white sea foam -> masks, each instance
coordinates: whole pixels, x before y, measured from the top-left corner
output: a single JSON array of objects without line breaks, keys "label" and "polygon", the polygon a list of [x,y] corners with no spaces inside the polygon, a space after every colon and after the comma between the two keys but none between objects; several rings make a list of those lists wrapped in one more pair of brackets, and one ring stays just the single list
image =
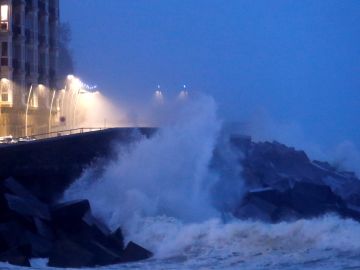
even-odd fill
[{"label": "white sea foam", "polygon": [[[118,160],[108,165],[103,175],[97,181],[93,181],[90,170],[65,193],[65,200],[80,198],[85,198],[89,199],[95,215],[101,218],[113,229],[121,225],[125,225],[138,217],[145,217],[159,215],[173,216],[184,221],[201,221],[218,215],[209,201],[209,190],[217,178],[208,171],[209,165],[220,128],[220,122],[216,114],[216,105],[212,98],[202,96],[195,100],[190,100],[182,106],[177,106],[177,110],[170,122],[168,119],[165,126],[150,139],[141,141],[133,146],[130,151],[119,156]],[[162,113],[170,113],[169,110]]]},{"label": "white sea foam", "polygon": [[[359,269],[360,264],[358,260],[360,253],[360,227],[357,222],[350,220],[345,220],[329,215],[320,218],[308,220],[301,220],[289,223],[269,224],[250,221],[234,221],[224,224],[217,219],[212,219],[202,222],[186,224],[179,220],[163,216],[158,216],[139,219],[128,232],[127,237],[155,251],[155,258],[143,262],[103,267],[97,269],[212,269],[320,269]],[[0,264],[0,269],[19,269],[17,267],[6,264]],[[42,265],[35,266],[31,269],[44,269]]]}]

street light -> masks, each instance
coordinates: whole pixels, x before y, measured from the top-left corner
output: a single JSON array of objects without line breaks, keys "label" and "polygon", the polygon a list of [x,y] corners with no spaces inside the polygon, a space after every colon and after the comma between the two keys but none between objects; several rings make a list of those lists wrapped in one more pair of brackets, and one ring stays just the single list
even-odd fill
[{"label": "street light", "polygon": [[183,100],[187,99],[189,94],[188,93],[186,85],[183,85],[183,89],[179,94],[179,99]]},{"label": "street light", "polygon": [[164,98],[163,94],[160,88],[160,85],[158,85],[157,90],[155,92],[155,97],[156,101],[160,102],[158,103],[163,103],[164,99]]},{"label": "street light", "polygon": [[33,88],[33,87],[32,83],[30,86],[29,93],[27,101],[27,104],[25,118],[25,136],[28,137],[28,113],[30,100]]},{"label": "street light", "polygon": [[57,91],[53,90],[53,94],[52,96],[50,108],[49,113],[49,133],[51,133],[51,118],[52,110],[54,99],[56,92]]}]

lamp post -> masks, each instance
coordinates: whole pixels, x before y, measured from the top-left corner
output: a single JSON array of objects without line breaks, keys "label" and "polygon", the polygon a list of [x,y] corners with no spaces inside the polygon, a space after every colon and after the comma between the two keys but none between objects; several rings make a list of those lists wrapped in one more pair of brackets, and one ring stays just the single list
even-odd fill
[{"label": "lamp post", "polygon": [[158,103],[162,104],[164,101],[164,97],[160,87],[160,85],[158,85],[157,90],[155,92],[155,99]]},{"label": "lamp post", "polygon": [[52,96],[50,108],[49,113],[49,133],[51,133],[51,118],[52,110],[54,99],[56,92],[57,91],[53,90],[53,94]]},{"label": "lamp post", "polygon": [[28,137],[28,115],[29,105],[30,101],[33,88],[33,87],[32,83],[29,90],[28,100],[27,98],[27,104],[25,118],[25,136]]},{"label": "lamp post", "polygon": [[77,92],[77,93],[74,106],[73,115],[73,124],[75,128],[76,122],[76,115],[78,100],[80,95],[85,94],[94,94],[91,92],[87,91],[83,89],[79,89]]},{"label": "lamp post", "polygon": [[[77,99],[80,92],[81,91],[82,83],[79,78],[74,77],[72,84],[70,89],[72,90],[71,101],[73,107],[73,111],[71,113],[71,107],[68,109],[70,109],[70,113],[69,117],[73,116],[72,119],[72,128],[75,128],[75,114],[77,103]],[[73,113],[73,115],[70,114]]]}]

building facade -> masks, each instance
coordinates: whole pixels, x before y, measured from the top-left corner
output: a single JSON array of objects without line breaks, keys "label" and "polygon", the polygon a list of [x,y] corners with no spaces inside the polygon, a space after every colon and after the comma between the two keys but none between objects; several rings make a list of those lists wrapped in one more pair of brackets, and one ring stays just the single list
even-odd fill
[{"label": "building facade", "polygon": [[0,95],[0,136],[12,135],[17,137],[46,132],[49,120],[49,111],[52,94],[57,88],[58,31],[59,25],[59,0],[0,0]]}]

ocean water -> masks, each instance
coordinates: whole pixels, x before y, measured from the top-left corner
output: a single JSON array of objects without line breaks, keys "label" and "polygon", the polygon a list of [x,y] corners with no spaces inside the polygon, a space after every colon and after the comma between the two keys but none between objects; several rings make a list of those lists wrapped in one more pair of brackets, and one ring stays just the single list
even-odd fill
[{"label": "ocean water", "polygon": [[[264,269],[360,269],[360,224],[352,220],[345,220],[333,215],[327,215],[314,219],[272,224],[228,218],[223,223],[221,207],[222,202],[238,202],[246,189],[241,178],[241,168],[238,161],[240,157],[224,144],[221,148],[227,171],[226,177],[218,175],[209,169],[214,149],[224,135],[221,131],[221,123],[216,112],[216,104],[212,98],[202,96],[184,103],[173,104],[167,108],[163,108],[161,113],[167,117],[162,129],[152,138],[138,142],[125,151],[119,151],[118,159],[111,162],[101,170],[88,169],[64,194],[63,201],[78,199],[89,199],[94,215],[114,230],[121,226],[126,241],[133,241],[152,251],[155,255],[151,259],[141,262],[101,267],[96,269]],[[33,260],[31,269],[55,269],[46,267],[46,260]],[[0,269],[18,269],[20,268],[0,263]]]},{"label": "ocean water", "polygon": [[[95,268],[99,269],[212,269],[356,269],[360,269],[360,224],[350,220],[345,220],[330,215],[310,220],[301,220],[291,223],[267,224],[248,221],[236,221],[225,224],[215,219],[206,221],[202,223],[184,224],[172,218],[162,217],[144,219],[139,225],[136,240],[156,253],[154,258],[141,262]],[[44,266],[44,260],[33,260],[33,270],[56,269]],[[20,269],[22,268],[0,263],[0,269]]]}]

